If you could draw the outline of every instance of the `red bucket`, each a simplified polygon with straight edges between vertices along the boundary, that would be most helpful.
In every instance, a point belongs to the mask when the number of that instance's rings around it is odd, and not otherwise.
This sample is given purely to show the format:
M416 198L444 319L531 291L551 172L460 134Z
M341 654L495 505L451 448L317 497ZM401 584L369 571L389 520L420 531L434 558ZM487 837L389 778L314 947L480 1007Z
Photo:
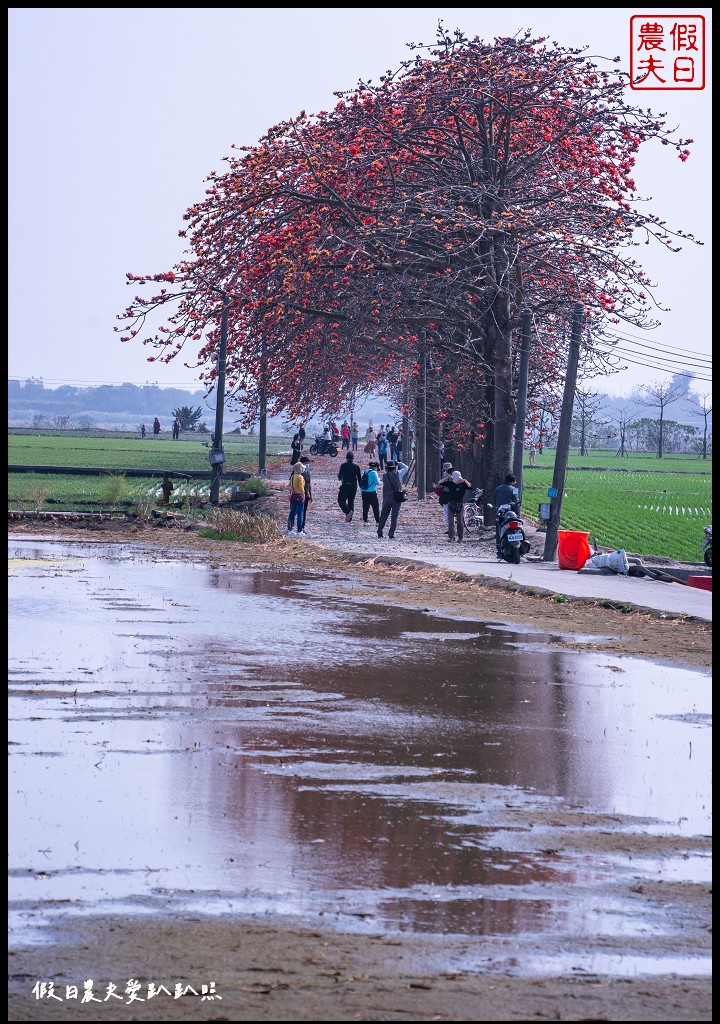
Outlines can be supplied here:
M580 531L568 531L558 530L558 561L560 569L571 570L579 570L584 566L588 558L593 554L588 541L589 533Z
M712 591L712 576L689 575L687 581L687 585L693 587L709 591Z

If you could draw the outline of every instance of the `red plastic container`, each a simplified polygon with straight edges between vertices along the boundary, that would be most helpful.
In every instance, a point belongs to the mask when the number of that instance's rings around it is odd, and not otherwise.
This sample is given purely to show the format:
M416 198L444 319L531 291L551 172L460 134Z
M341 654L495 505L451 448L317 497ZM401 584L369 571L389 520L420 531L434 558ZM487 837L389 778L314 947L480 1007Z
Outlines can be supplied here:
M568 531L558 530L558 563L560 569L577 571L584 566L588 558L593 554L588 541L589 533L580 531Z
M687 585L700 589L703 589L708 591L712 591L712 576L699 576L689 576L687 580Z

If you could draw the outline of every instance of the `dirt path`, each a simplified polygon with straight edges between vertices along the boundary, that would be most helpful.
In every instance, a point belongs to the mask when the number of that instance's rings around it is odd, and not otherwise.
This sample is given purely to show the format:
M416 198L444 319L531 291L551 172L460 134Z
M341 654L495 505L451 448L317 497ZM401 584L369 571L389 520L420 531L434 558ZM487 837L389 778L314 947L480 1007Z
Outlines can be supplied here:
M474 970L453 968L453 962L467 955L470 943L444 936L360 936L298 927L287 921L221 919L195 920L103 918L76 922L65 932L60 945L10 953L9 1020L178 1021L429 1021L592 1020L637 1021L711 1021L712 982L710 978L656 977L610 977L570 971L567 976L518 977L493 968L494 948L472 943L477 960ZM80 987L76 999L36 999L28 993L37 980L55 980L55 993L64 998L68 984ZM128 1002L128 979L144 979L138 996L146 1001ZM81 1003L84 979L95 980L94 996L102 1001ZM169 990L147 1000L149 980ZM174 998L176 983L198 992ZM440 950L448 963L441 971L427 965L436 962ZM112 981L122 999L107 996L107 987Z

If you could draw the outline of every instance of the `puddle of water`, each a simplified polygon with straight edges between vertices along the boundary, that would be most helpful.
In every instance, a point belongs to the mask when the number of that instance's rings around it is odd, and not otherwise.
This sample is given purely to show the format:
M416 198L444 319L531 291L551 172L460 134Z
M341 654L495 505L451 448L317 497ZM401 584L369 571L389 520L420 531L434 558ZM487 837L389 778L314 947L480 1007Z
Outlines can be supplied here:
M539 956L523 952L522 968L517 958L499 959L483 965L483 970L498 971L504 973L552 976L574 974L578 977L591 977L595 975L610 975L624 978L675 975L687 977L710 977L712 973L712 959L708 957L682 957L666 956L658 958L594 953L588 957L561 953L550 956Z
M334 597L326 577L238 570L129 553L128 549L19 541L9 544L13 559L59 565L72 556L72 572L13 572L9 603L11 924L19 939L57 910L200 908L205 912L272 912L336 917L358 928L476 935L573 934L588 937L671 933L676 926L664 910L617 901L607 891L613 881L640 874L657 878L657 860L551 848L560 816L574 829L691 836L710 834L710 676L589 651L555 651L535 641L529 651L513 630L409 610L385 601L367 605ZM710 872L708 859L663 859L664 877L688 881Z

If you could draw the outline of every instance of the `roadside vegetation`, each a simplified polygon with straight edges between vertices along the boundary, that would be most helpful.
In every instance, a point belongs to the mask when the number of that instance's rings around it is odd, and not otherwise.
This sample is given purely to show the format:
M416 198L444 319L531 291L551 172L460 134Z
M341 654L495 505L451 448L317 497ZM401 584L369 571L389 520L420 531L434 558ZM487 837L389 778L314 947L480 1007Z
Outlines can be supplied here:
M224 508L212 508L207 515L207 526L199 531L201 536L223 541L237 541L251 543L265 543L277 537L278 531L274 520L271 516L262 514L256 515L243 510Z

